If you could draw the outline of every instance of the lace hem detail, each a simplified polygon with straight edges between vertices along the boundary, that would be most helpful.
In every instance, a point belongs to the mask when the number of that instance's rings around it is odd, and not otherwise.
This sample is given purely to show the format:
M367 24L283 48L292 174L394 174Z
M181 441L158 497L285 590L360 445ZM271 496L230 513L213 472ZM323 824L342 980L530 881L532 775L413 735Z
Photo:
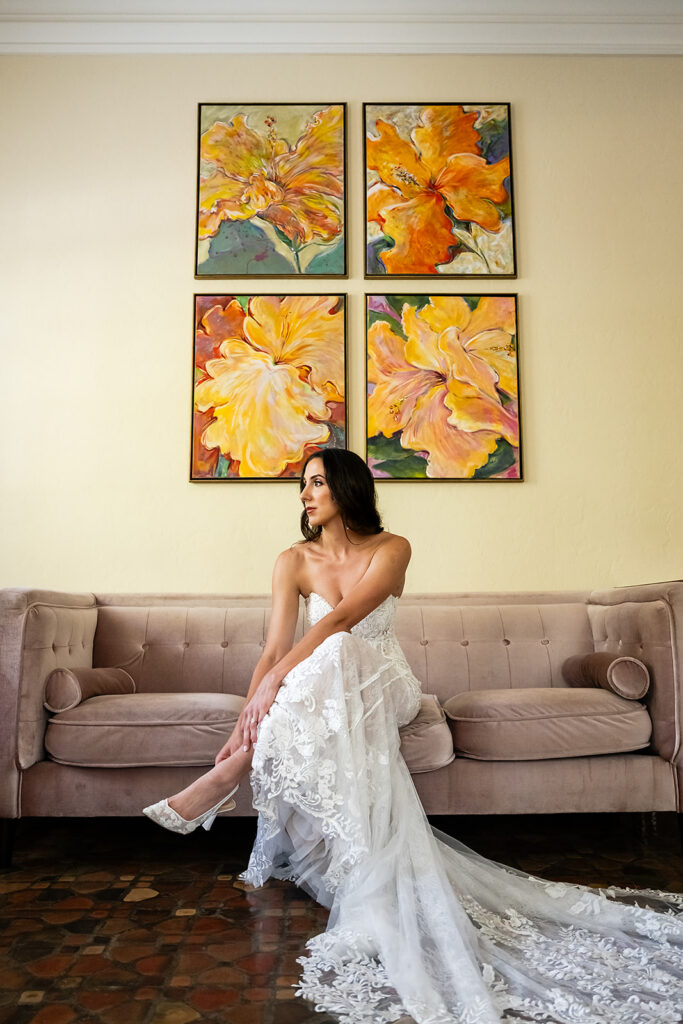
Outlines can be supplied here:
M324 933L313 938L307 944L310 954L297 960L302 966L302 972L296 994L314 1003L317 1010L334 1013L342 1024L389 1024L404 1015L403 1005L391 985L381 962L367 952L371 945L370 936L360 937L342 931Z
M270 876L293 879L331 910L328 930L308 942L298 993L345 1024L390 1024L409 1014L417 1024L680 1024L683 1001L683 896L617 888L601 891L538 879L488 861L444 835L432 833L399 748L398 726L411 720L419 709L420 691L392 631L395 599L389 598L348 633L333 635L289 674L259 732L251 773L255 805L259 813L258 832L248 869L239 877L258 886ZM306 604L310 621L327 613L327 602L313 593Z
M634 946L621 949L616 938L597 938L582 929L564 928L562 939L544 937L535 926L510 909L505 920L498 915L487 915L467 901L469 911L475 910L478 919L491 917L482 931L487 933L493 923L494 958L512 940L518 962L524 962L527 979L537 973L542 997L525 995L489 962L482 961L481 974L492 1001L480 997L448 1005L416 999L400 999L380 959L373 952L371 937L337 929L314 937L306 944L310 954L296 961L303 966L297 994L315 1003L317 1011L334 1013L342 1024L389 1024L408 1014L419 1024L517 1024L521 1021L537 1021L546 1024L671 1024L681 1024L680 980L681 952L671 949L664 971L644 951Z
M288 838L288 831L296 830L299 846L306 850L306 834L313 836L318 882L310 891L326 905L351 869L368 855L370 810L386 791L389 767L400 751L396 717L411 719L419 711L420 692L407 681L401 667L387 658L371 643L346 633L337 633L325 640L312 655L288 674L268 715L261 724L253 759L251 778L254 808L259 812L257 836L247 869L239 878L258 887L273 874L283 878L283 858L287 863L288 877L299 881L302 873L310 873L310 859L299 872L296 865L303 855Z
M680 949L669 945L663 933L683 939L681 923L668 915L653 915L666 918L658 930L642 916L653 913L639 908L623 907L624 925L641 934L658 934L656 942L646 944L625 934L604 934L591 930L589 926L557 925L550 916L533 919L512 907L501 913L487 910L471 897L461 897L461 903L487 943L490 960L507 974L511 963L523 965L527 985L535 979L539 988L546 989L543 998L524 997L514 992L492 966L484 978L498 997L503 999L503 1009L515 1011L511 1019L526 1016L534 1020L589 1024L650 1024L656 1022L680 1024L683 966ZM570 913L595 918L607 909L605 899L592 893L577 891L577 887L556 884L580 897L571 905ZM541 883L546 889L557 883Z
M444 1004L436 1008L418 999L401 1000L392 984L380 959L372 953L372 941L369 935L359 936L340 928L317 936L308 942L309 955L296 960L302 965L302 973L296 994L314 1002L318 1011L335 1013L341 1024L388 1024L408 1015L421 1024L486 1024L499 1020L498 1016L492 1017L489 1002L480 999L468 1006L461 1003L448 1009Z

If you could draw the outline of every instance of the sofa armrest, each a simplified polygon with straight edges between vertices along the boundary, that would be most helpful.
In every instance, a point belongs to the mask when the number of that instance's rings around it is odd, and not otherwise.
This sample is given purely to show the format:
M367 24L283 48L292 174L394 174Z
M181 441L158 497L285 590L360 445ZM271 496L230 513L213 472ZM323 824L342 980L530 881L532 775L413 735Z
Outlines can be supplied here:
M43 708L43 690L46 677L53 668L91 667L93 642L97 616L95 595L23 589L0 590L0 817L16 817L19 812L19 773L44 757L43 740L47 716Z
M683 766L683 580L663 583L623 587L592 593L587 606L596 650L640 658L650 668L651 686L646 699L653 725L652 747L664 760Z

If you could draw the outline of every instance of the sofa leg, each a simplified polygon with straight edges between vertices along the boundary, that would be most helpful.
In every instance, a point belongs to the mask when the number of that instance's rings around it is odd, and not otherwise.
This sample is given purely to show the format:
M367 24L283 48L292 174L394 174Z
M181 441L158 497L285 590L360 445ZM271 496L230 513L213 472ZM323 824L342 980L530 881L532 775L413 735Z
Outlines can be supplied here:
M679 834L681 849L681 853L683 856L683 812L678 812L677 816L679 828Z
M16 832L17 819L0 819L0 869L10 868L12 865L12 857L14 840Z

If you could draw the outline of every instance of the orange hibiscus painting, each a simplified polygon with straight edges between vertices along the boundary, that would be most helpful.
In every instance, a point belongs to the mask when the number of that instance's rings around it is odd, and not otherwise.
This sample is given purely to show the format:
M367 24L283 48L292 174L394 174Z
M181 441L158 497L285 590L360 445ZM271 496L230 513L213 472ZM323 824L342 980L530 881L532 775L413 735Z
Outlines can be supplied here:
M368 276L427 276L435 274L486 276L515 276L508 105L410 105L366 104L366 272Z
M339 104L326 106L277 104L217 105L204 104L200 106L197 235L197 276L256 275L268 276L319 275L344 275L346 268L345 233L345 105Z
M476 479L521 479L516 312L515 296L412 295L367 295L367 461L376 478L469 480Z
M302 463L313 451L327 447L346 447L345 391L345 297L338 295L195 295L195 349L193 399L194 404L191 479L289 479L299 476Z

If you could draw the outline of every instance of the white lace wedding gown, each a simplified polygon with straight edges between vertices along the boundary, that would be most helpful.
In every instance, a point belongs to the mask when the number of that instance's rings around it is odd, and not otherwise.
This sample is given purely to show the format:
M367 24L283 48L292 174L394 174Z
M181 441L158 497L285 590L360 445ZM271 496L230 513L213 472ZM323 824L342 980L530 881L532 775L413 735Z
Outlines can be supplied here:
M502 1021L538 1021L565 1024L679 1024L683 1018L683 898L670 894L591 889L541 880L487 860L430 827L399 749L398 727L409 722L419 710L420 687L409 668L393 632L396 598L389 597L348 633L333 634L287 676L260 731L253 758L252 785L259 817L257 838L243 880L259 887L271 876L293 880L331 910L327 931L309 941L298 993L347 1024L385 1024L407 1015L420 1024L496 1024ZM305 606L309 625L331 611L325 599L312 593Z

